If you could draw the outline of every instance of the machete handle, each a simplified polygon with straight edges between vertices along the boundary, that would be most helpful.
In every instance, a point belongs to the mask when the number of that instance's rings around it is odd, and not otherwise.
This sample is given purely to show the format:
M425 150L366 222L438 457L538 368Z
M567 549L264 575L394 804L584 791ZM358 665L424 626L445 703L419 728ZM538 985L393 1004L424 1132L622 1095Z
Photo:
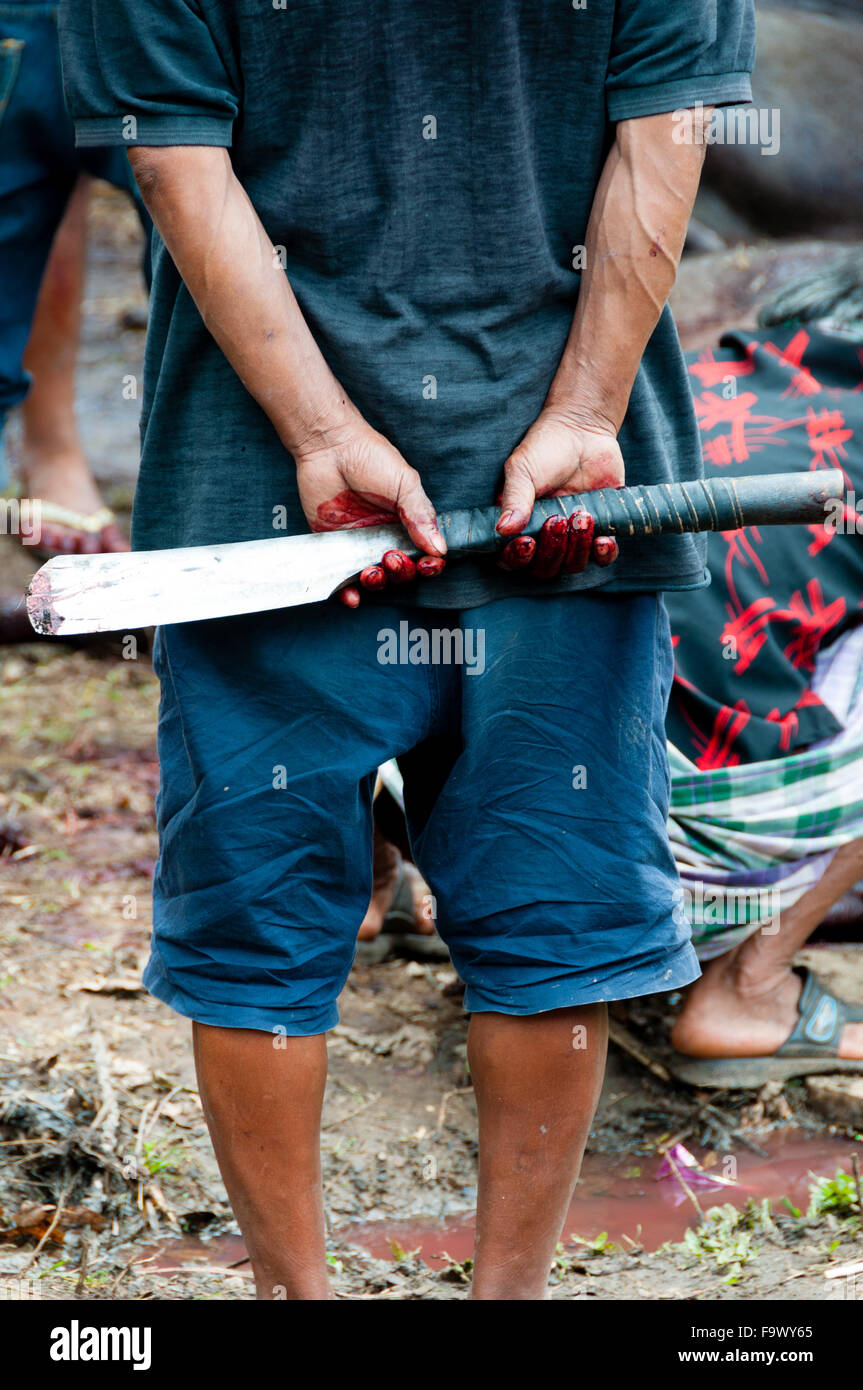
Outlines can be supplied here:
M595 520L595 534L621 537L736 530L748 526L823 522L828 504L845 496L844 473L836 469L813 472L717 478L667 484L639 485L538 500L523 534L535 536L549 517L562 514L567 517L579 510L588 512ZM495 530L501 512L496 507L457 510L438 514L438 524L450 551L496 551L505 540Z

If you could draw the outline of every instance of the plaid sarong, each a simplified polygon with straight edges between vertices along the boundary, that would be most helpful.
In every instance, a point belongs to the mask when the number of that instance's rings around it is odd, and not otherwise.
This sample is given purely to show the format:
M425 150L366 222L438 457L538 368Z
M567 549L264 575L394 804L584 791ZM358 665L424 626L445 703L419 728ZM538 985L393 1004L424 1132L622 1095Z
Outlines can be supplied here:
M812 687L844 727L838 734L804 751L776 759L701 771L674 746L668 745L672 782L669 836L683 885L683 907L692 924L694 944L702 961L727 952L759 928L778 932L778 915L818 882L837 848L863 835L863 627L856 627L819 654Z

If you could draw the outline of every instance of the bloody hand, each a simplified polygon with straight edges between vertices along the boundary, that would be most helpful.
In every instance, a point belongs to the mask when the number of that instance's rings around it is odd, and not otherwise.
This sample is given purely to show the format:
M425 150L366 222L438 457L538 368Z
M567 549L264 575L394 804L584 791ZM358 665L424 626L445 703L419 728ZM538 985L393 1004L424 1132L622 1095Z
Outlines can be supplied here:
M384 555L380 564L367 567L359 575L357 584L368 592L379 592L389 585L398 585L417 578L433 578L442 572L446 563L444 558L426 555L415 561L403 551L391 550ZM338 597L347 607L356 608L361 600L360 588L355 584L351 584L339 591Z
M537 540L524 536L518 536L506 542L498 558L499 567L510 572L525 571L538 580L550 580L561 574L576 574L582 572L590 561L601 566L607 566L617 559L619 551L616 539L608 536L594 537L594 519L587 511L575 511L568 520L563 515L553 516L544 523Z
M546 407L506 462L498 532L505 541L497 562L506 571L525 571L538 580L550 580L561 574L579 574L591 562L605 567L618 557L618 543L611 537L594 535L594 519L585 511L576 512L568 519L562 514L546 520L536 541L521 534L529 519L536 499L585 492L598 488L621 488L625 477L623 460L614 430L608 423L579 421Z
M375 432L352 407L345 422L319 431L314 443L294 449L299 496L312 531L326 531L382 525L398 518L423 556L417 563L403 551L390 550L378 565L368 567L355 582L339 591L338 598L351 609L360 604L361 590L378 591L390 583L398 584L439 573L444 566L445 542L439 531L433 505L424 490L420 476L385 437Z

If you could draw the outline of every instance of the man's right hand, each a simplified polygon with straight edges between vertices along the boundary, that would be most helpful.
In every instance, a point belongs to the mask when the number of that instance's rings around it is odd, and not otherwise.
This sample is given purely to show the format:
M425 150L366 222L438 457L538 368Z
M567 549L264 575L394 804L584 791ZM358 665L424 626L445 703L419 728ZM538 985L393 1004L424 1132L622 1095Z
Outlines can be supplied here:
M419 475L388 440L366 423L359 414L339 426L317 431L313 439L293 449L297 464L297 479L301 503L310 528L317 532L382 525L397 517L424 556L417 562L398 549L386 553L380 565L370 566L359 576L359 586L377 592L390 583L401 583L417 577L432 578L444 568L446 544L438 528L434 507L424 490ZM347 607L356 607L360 601L360 587L352 583L338 594Z

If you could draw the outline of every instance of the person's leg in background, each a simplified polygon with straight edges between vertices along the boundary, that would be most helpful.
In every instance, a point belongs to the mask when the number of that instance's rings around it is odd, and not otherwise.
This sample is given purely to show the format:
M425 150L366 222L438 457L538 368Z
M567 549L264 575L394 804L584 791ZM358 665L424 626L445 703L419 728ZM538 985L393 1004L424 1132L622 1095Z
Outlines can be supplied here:
M43 502L42 548L50 551L127 549L128 545L102 501L78 437L74 410L75 366L80 331L89 175L104 178L129 192L142 209L124 150L77 151L62 91L56 23L50 6L0 6L0 348L0 490L11 481L2 451L3 430L10 410L24 401L32 382L32 394L22 408L22 454L20 466L22 492ZM52 506L63 521L49 520Z
M95 517L106 523L85 531L51 522L49 512L42 524L41 545L45 551L88 553L127 550L129 545L116 523L103 512L103 502L82 445L76 418L76 370L82 318L90 180L84 173L78 177L57 230L43 274L23 364L33 383L21 406L20 479L25 494L85 518Z
M413 864L408 862L375 822L373 852L373 887L371 900L358 934L358 940L362 942L374 941L384 931L388 916L394 909L398 911L402 932L415 936L434 936L434 925L430 914L427 887Z
M0 441L9 412L24 399L30 382L22 363L35 311L40 285L55 234L76 179L76 173L56 171L47 164L44 151L51 146L50 121L66 119L52 92L55 65L56 33L51 17L36 12L26 17L22 6L6 13L0 5L0 88L4 94L0 112L0 341ZM9 476L4 457L0 454L0 488L8 486Z
M706 963L702 977L690 987L671 1034L674 1047L685 1055L702 1058L770 1056L779 1050L797 1023L803 979L793 968L794 959L826 915L830 907L863 878L863 840L857 839L837 850L818 884L782 912L778 931L756 931L734 949ZM838 1057L846 1059L863 1058L863 1022L846 1022L838 1042Z

